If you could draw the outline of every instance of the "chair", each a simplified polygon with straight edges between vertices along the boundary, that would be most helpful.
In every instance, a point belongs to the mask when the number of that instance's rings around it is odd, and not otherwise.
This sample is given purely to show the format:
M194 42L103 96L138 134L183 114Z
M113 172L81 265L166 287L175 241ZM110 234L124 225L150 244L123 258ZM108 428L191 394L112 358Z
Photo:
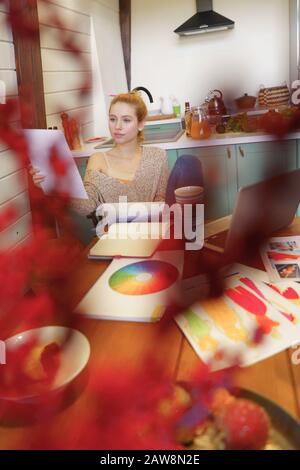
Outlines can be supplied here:
M174 193L175 189L180 187L191 186L204 186L204 181L201 162L199 158L191 155L184 155L178 158L173 168L168 181L166 192L166 202L169 206L175 203L175 197Z

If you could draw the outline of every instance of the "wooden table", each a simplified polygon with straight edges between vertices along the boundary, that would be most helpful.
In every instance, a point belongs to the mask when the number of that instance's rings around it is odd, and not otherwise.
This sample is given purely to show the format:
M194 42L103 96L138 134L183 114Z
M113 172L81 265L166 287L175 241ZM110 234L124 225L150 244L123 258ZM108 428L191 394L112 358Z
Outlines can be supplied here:
M139 366L146 353L153 350L157 358L163 360L165 369L173 376L174 380L188 379L190 373L200 360L185 338L175 322L171 322L161 341L157 342L157 334L160 324L152 324L106 321L85 318L80 324L80 329L89 339L91 347L91 360L109 361L124 366L128 364ZM252 366L241 370L237 378L237 384L262 394L279 404L295 417L300 419L300 365L292 365L291 355L295 350L287 350ZM84 252L80 267L73 276L71 284L74 305L78 303L104 270L109 262L88 260ZM75 417L88 405L84 391L75 403L55 417L51 425L56 429L62 431L66 422ZM25 433L30 432L30 428L14 428L0 427L0 449L13 449L18 448L18 439ZM300 217L287 229L277 233L281 235L300 234ZM259 258L252 262L253 267L262 268L261 262ZM35 432L39 426L34 426Z

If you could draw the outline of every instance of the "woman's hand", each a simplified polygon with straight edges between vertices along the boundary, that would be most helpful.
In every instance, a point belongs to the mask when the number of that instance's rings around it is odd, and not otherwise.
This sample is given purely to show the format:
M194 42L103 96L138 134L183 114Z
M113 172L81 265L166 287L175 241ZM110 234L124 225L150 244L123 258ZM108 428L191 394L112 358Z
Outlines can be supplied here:
M29 173L32 177L33 182L37 187L41 188L41 183L45 180L45 176L41 174L39 170L31 166L29 168Z

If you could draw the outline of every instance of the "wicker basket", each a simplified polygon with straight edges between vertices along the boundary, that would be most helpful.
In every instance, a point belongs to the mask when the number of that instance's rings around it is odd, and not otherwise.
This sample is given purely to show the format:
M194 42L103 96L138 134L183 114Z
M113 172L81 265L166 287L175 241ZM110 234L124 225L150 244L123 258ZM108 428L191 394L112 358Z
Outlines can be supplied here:
M288 105L290 100L290 93L289 89L286 84L282 86L273 87L267 88L261 88L258 95L258 100L259 106L264 107L277 107L281 106Z

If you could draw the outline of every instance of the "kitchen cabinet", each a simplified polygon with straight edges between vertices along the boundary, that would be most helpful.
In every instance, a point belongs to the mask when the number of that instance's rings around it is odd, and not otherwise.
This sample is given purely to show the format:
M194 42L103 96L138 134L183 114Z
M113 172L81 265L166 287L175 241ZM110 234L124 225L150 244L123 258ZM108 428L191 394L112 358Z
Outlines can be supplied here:
M79 172L83 180L84 178L84 177L86 169L88 163L89 157L79 157L81 158L76 158L75 161L77 165Z
M188 154L198 157L201 161L203 172L206 198L205 213L205 219L211 219L222 217L232 213L237 192L242 187L248 185L270 178L283 172L292 170L300 166L300 141L292 140L288 141L276 141L213 147L206 147L187 149L181 149L177 151L177 157Z
M237 189L275 176L283 172L292 170L297 168L297 140L291 140L289 141L284 141L262 142L240 145L235 145L237 172Z
M237 189L236 182L236 166L235 149L233 145L227 146L205 147L197 148L181 149L177 151L178 158L183 155L192 155L200 159L202 166L205 190L205 219L212 219L222 217L232 212L235 197Z
M177 150L168 150L167 152L168 164L170 171L174 167L177 157Z
M192 155L200 159L202 166L205 190L205 219L213 219L225 216L232 213L237 193L241 187L261 181L284 172L300 167L300 140L293 140L257 142L253 143L198 147L175 149L167 150L168 163L171 171L178 157L185 155ZM75 158L81 176L84 177L88 160L88 157ZM91 236L91 229L90 222L85 221L84 225L88 225L89 237ZM297 214L300 215L300 209Z

